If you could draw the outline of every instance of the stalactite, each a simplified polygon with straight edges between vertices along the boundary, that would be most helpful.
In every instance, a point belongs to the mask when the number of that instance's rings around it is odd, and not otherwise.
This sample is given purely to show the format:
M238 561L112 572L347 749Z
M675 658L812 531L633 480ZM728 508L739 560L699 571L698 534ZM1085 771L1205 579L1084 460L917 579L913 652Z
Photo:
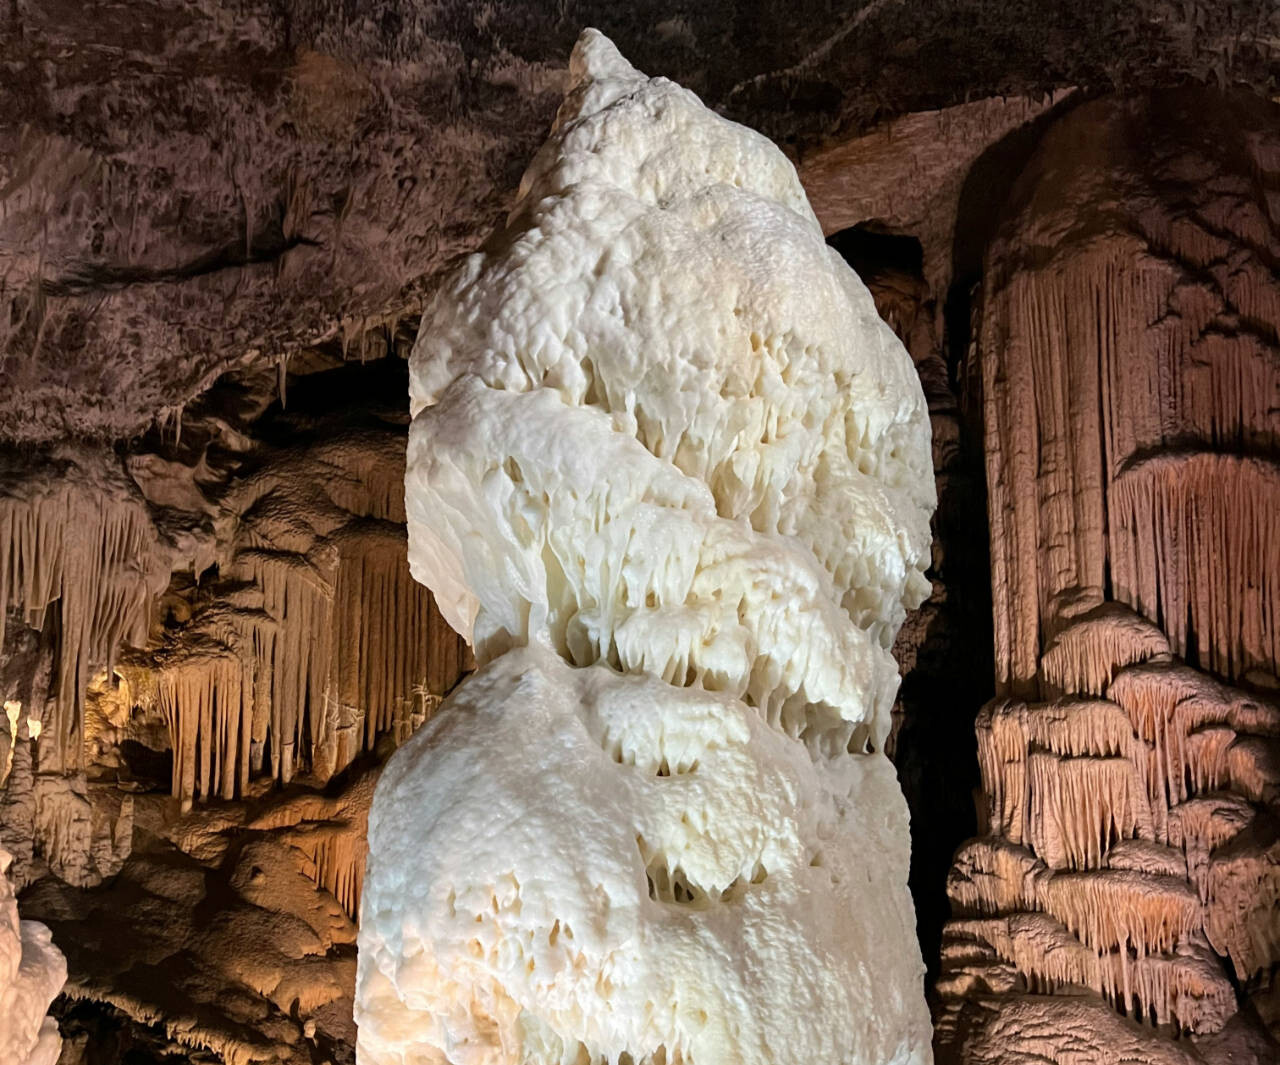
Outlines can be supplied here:
M1236 1008L1236 995L1201 935L1230 958L1246 995L1276 972L1274 849L1264 827L1280 797L1280 711L1252 691L1275 690L1280 661L1280 447L1275 412L1280 404L1280 286L1275 273L1280 234L1265 191L1279 176L1272 115L1190 92L1087 104L1050 129L1014 190L986 256L977 346L987 460L997 701L978 718L978 747L994 854L1016 844L1045 867L1029 869L962 849L949 886L960 921L945 933L941 1045L960 1044L966 1025L997 1026L957 996L990 986L995 1017L1019 1007L1005 967L1015 964L1033 995L1070 983L1092 988L1126 1012L1202 1032L1216 1030ZM1110 1060L1111 1047L1089 1039L1083 1062ZM1153 1042L1133 1059L1159 1059L1172 1044ZM1064 1000L1039 1001L1037 1016L1058 1017ZM1209 152L1199 130L1208 122L1223 133Z
M411 578L406 558L403 502L403 447L393 433L348 433L287 454L253 472L232 490L230 507L241 516L223 578L239 590L225 590L177 637L176 646L155 654L161 703L169 722L175 756L173 792L188 805L196 797L232 798L246 793L251 777L264 773L285 784L304 771L320 782L338 773L387 734L402 743L457 680L464 667L464 644L440 617L428 591Z
M1171 845L1182 848L1186 857L1189 875L1202 901L1207 903L1209 898L1208 876L1210 856L1219 848L1240 833L1253 819L1254 811L1248 802L1235 796L1220 795L1190 800L1170 810L1168 821L1168 837Z
M309 741L322 745L326 739L325 722L321 712L332 647L332 561L325 557L318 565L306 558L288 552L253 549L238 555L235 568L263 591L263 610L274 624L255 627L253 634L263 676L268 677L269 738L269 765L272 776L284 784L293 779L300 759L309 755ZM181 713L190 714L192 709L183 706Z
M1051 704L1006 703L987 708L979 717L977 729L979 762L990 810L990 825L1011 841L1031 844L1036 851L1051 856L1051 866L1096 867L1108 840L1138 835L1151 839L1150 811L1144 800L1146 786L1135 768L1141 746L1121 708L1106 700L1065 700ZM1070 806L1082 795L1082 806Z
M1156 1024L1171 1024L1188 1031L1210 1033L1219 1030L1236 1009L1234 991L1202 936L1189 937L1171 954L1151 954L1135 957L1126 950L1097 953L1084 945L1053 917L1039 913L1020 913L1005 917L956 920L954 933L989 945L998 957L1014 966L1032 994L1047 994L1072 986L1091 989L1127 1013Z
M947 891L959 915L998 914L1036 908L1041 890L1037 882L1047 871L1047 867L1027 848L997 837L983 837L966 842L958 851L948 876Z
M316 836L313 847L306 851L311 865L303 870L318 884L333 894L346 913L355 920L359 913L360 894L363 882L367 846L363 832L333 830Z
M1137 642L1150 655L1130 655L1123 640L1108 644L1094 610L1062 630L1054 646L1074 650L1059 656L1055 681L1068 691L1105 685L1105 698L1063 697L1049 703L997 700L978 716L978 753L993 835L971 842L958 853L947 884L958 919L948 927L940 991L952 997L1001 983L1000 965L1012 964L1033 993L1050 993L1066 985L1087 986L1127 1013L1202 1033L1216 1030L1235 1008L1234 994L1205 943L1230 956L1240 980L1267 969L1280 954L1273 913L1280 904L1280 875L1257 826L1269 824L1251 803L1273 794L1279 774L1267 758L1280 725L1278 707L1170 659L1156 638ZM1146 635L1147 626L1122 609L1111 609L1107 626ZM1088 628L1084 638L1074 638L1072 624ZM1237 796L1218 794L1229 786Z
M1061 595L1087 592L1100 599L1107 590L1162 628L1175 651L1233 680L1252 668L1274 669L1280 657L1280 474L1275 463L1233 452L1275 446L1271 410L1280 391L1280 362L1241 325L1231 298L1249 299L1262 314L1275 314L1279 305L1266 260L1251 255L1216 293L1189 283L1222 253L1222 238L1192 226L1175 241L1151 218L1143 218L1148 231L1077 249L1055 270L1023 270L1020 255L1009 254L994 280L1000 297L985 304L983 362L996 618L997 669L1007 692L1027 694L1039 667L1040 643L1056 626ZM1065 691L1050 647L1046 679ZM1081 693L1097 693L1097 672L1089 672Z
M251 822L249 828L259 832L272 831L304 855L303 872L318 885L330 892L353 920L357 919L366 863L368 815L379 771L373 770L355 776L336 797L313 794L305 795L278 804Z
M334 645L329 680L331 693L340 705L364 708L363 750L372 749L378 735L393 731L397 722L417 712L426 712L421 700L433 656L443 635L456 646L457 639L434 611L428 590L410 578L402 528L366 522L343 531L334 598Z
M1273 670L1280 659L1280 466L1260 459L1210 452L1160 455L1134 464L1117 478L1112 490L1112 570L1118 593L1147 615L1160 621L1178 655L1192 655L1217 674L1234 679L1253 669Z
M162 589L167 572L146 507L117 471L87 461L84 468L71 465L43 477L38 494L0 494L0 640L4 636L5 615L10 606L23 612L31 628L44 629L47 608L55 606L59 647L53 720L41 722L48 735L43 766L75 769L83 765L82 736L85 692L94 666L110 666L121 642L142 646L147 638L152 598ZM35 479L20 479L14 490L29 493Z
M1050 915L1099 956L1121 948L1140 956L1172 952L1182 942L1201 931L1204 924L1200 901L1181 875L1153 874L1150 868L1132 869L1115 868L1076 872L1057 872L1027 850L1001 841L979 839L962 846L948 881L948 893L960 914L983 915L1038 911Z
M1229 786L1258 802L1276 774L1265 769L1270 742L1253 748L1253 731L1270 737L1280 731L1280 709L1253 696L1221 684L1204 674L1180 664L1150 663L1121 670L1108 690L1107 696L1126 710L1135 732L1148 745L1144 771L1158 838L1169 841L1166 823L1170 809L1197 795L1201 795ZM1255 748L1260 752L1262 769L1246 753Z
M172 793L187 805L194 796L232 798L246 791L249 779L254 690L252 667L239 655L230 652L209 654L172 663L158 673L158 697L170 729L173 764Z
M380 736L394 732L401 741L423 720L430 702L455 682L462 666L458 638L435 610L428 591L412 580L404 555L403 530L377 522L349 526L323 554L331 561L327 569L290 555L253 550L236 561L261 593L261 609L244 609L211 625L218 638L187 636L188 644L158 661L159 697L170 726L174 754L173 794L187 802L196 797L232 798L246 793L250 777L260 768L284 784L305 768L325 779L344 769L362 751L372 750ZM254 747L266 740L265 764L254 765Z
M1099 870L1084 873L1064 874L1048 878L1043 887L1043 908L1059 920L1087 946L1097 951L1132 950L1138 957L1171 952L1175 946L1203 927L1199 900L1184 880L1151 875L1145 871L1119 870Z
M1073 622L1053 639L1046 648L1040 663L1041 676L1052 694L1074 692L1095 696L1104 695L1118 670L1129 665L1168 655L1170 651L1169 641L1157 626L1117 604L1106 603Z
M1258 815L1245 830L1235 835L1231 842L1215 851L1208 862L1206 881L1206 934L1217 952L1229 955L1237 977L1243 982L1271 969L1280 957L1280 861L1280 826L1271 815Z
M1111 840L1137 837L1151 838L1150 810L1141 780L1130 761L1123 758L1074 757L1062 758L1036 751L1028 760L1028 789L1030 793L1028 835L1033 849L1053 868L1091 869L1099 867Z

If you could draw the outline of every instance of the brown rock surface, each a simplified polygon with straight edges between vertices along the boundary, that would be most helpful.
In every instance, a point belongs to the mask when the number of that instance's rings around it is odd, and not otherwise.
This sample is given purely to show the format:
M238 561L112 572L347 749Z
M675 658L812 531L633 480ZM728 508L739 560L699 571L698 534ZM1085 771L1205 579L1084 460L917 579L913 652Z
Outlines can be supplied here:
M72 1001L104 1002L117 1009L170 1054L207 1047L229 1065L263 1062L302 1063L343 1058L355 1041L350 1009L355 965L355 925L346 907L357 905L366 820L377 771L352 774L332 795L276 798L225 810L200 810L175 822L153 799L145 804L138 850L110 882L84 893L48 877L24 895L24 913L42 916L67 951L70 976L64 994ZM94 1046L81 1046L92 1062Z
M1184 9L1148 0L1088 12L1045 0L1018 0L993 38L986 0L952 0L936 5L794 3L785 8L758 0L705 4L497 1L479 6L458 0L426 5L406 0L198 0L194 3L12 0L0 20L0 92L8 105L0 114L0 322L0 440L49 442L72 436L128 437L184 406L244 357L273 361L326 338L360 343L366 330L416 312L435 272L487 235L555 108L569 46L583 25L597 25L646 69L660 70L792 147L807 146L886 117L1003 93L1039 93L1072 84L1108 88L1127 78L1234 77L1265 87L1277 64L1268 43L1277 19L1248 0Z
M1280 617L1278 472L1280 291L1273 268L1280 250L1280 218L1271 188L1280 181L1280 118L1273 103L1184 92L1084 104L1052 127L1016 184L987 257L980 339L989 500L998 699L978 717L978 738L989 834L961 849L948 887L957 915L944 934L940 1051L959 1061L1016 1061L1035 1051L1070 1061L1152 1060L1274 1060L1275 1050L1248 1007L1251 998L1266 1016L1280 964L1275 826L1280 708L1257 686L1280 668L1275 618ZM1144 1034L1111 1021L1115 1050L1079 1026L1091 992L1152 1027ZM1169 1041L1179 1031L1193 1036L1185 1052Z
M403 524L404 366L396 357L352 363L338 351L314 351L293 363L288 407L281 407L275 367L230 375L187 411L182 425L154 431L122 452L85 446L60 452L64 479L49 480L45 463L7 471L6 500L15 528L39 530L49 489L61 509L43 548L4 553L20 612L10 614L9 644L22 649L3 663L5 774L0 787L0 837L13 848L24 916L45 912L69 946L66 1018L68 1061L97 1062L100 1046L183 1054L204 1048L228 1062L338 1060L353 1046L350 1003L367 812L378 759L419 725L468 664L465 648L407 572ZM104 641L82 638L76 612L119 620ZM114 538L101 531L118 511L126 513L137 535ZM181 817L193 800L237 800Z
M1264 1018L1278 1019L1274 712L1259 685L1275 674L1276 218L1274 119L1280 13L1248 0L1208 5L961 0L933 4L605 3L210 0L181 4L14 0L0 17L0 446L0 704L0 831L26 915L45 914L69 954L72 1001L61 1003L66 1065L115 1065L120 1060L342 1061L349 1052L350 921L358 909L367 793L378 758L416 725L467 666L466 651L404 571L400 522L405 352L434 275L488 234L559 97L564 55L583 24L598 24L646 69L669 74L788 146L829 232L854 227L918 245L909 260L864 258L857 266L915 358L931 404L939 494L931 599L903 631L895 755L913 810L913 884L927 954L940 934L943 881L952 847L972 831L973 713L991 691L980 407L987 403L1001 702L984 714L980 740L992 835L963 851L950 881L960 918L944 948L942 1041L973 1061L1196 1061L1231 1051L1263 1061L1228 983L1231 973ZM1252 86L1256 95L1083 103L1092 92L1187 79ZM1215 1036L1174 1044L1067 984L1083 982L1122 1004Z

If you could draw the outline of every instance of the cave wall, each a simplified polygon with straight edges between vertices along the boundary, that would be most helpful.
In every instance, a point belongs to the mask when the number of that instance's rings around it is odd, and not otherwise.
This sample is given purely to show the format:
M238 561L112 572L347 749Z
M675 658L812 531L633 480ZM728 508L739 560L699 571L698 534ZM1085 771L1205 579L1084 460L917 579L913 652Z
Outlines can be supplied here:
M647 69L670 74L788 146L826 232L856 228L918 243L919 262L865 255L857 267L917 363L930 405L938 491L931 597L904 629L895 651L905 669L890 743L913 814L913 882L923 949L937 983L940 1052L980 1063L1026 1054L1092 1062L1119 1053L1193 1063L1250 1043L1276 1016L1276 554L1277 268L1276 11L1268 5L1103 4L1091 12L1056 4L802 5L783 14L747 1L676 13L665 6L458 4L137 3L126 20L104 5L15 2L0 17L3 67L0 318L0 833L24 914L46 921L67 953L70 981L60 1005L69 1063L108 1060L106 1046L157 1059L346 1061L365 822L377 768L469 667L468 653L403 566L404 356L439 271L490 231L560 96L567 46L585 20L603 26ZM1189 78L1218 88L1119 98L1098 94ZM269 960L250 967L239 954L251 937Z
M961 1061L1013 1060L1037 1041L1074 1060L1102 1060L1114 1024L1081 1023L1081 994L1149 1027L1136 1051L1151 1060L1220 1060L1231 1051L1268 1061L1263 1025L1276 1027L1274 982L1280 954L1280 868L1275 816L1280 790L1277 613L1280 364L1277 360L1280 149L1275 104L1244 96L1186 91L1088 102L1050 128L1014 187L986 256L978 338L989 509L997 697L977 719L986 834L961 848L947 885L956 916L944 934L940 1047ZM1019 1027L991 1040L1009 1010L1021 1011Z
M71 443L6 468L2 504L6 537L0 568L10 606L0 689L7 712L0 726L0 840L15 858L9 876L22 892L22 916L41 919L66 948L68 977L57 1012L66 1020L64 1061L98 1062L111 1045L158 1057L209 1052L226 1061L340 1061L355 1043L351 1017L355 931L363 876L368 809L381 762L425 720L469 665L469 652L407 570L403 497L406 371L391 334L378 337L390 353L368 358L335 344L295 358L285 374L272 364L226 374L183 414L120 448Z

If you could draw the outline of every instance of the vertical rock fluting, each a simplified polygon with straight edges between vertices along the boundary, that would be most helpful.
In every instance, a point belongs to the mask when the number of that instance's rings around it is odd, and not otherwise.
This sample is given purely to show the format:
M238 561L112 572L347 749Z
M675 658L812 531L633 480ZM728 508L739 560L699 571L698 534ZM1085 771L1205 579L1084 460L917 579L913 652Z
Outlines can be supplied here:
M37 632L46 626L46 612L53 608L53 629L58 647L51 714L42 722L46 766L71 771L83 768L83 719L85 695L92 669L111 664L123 643L141 646L148 638L151 600L163 589L168 573L153 524L141 495L108 457L72 455L34 470L26 462L0 472L0 644L4 637L6 617L12 607Z
M277 454L231 486L221 504L234 517L218 593L206 600L180 634L147 656L156 698L169 723L174 760L173 794L188 804L196 797L232 798L246 794L251 778L265 773L285 784L303 770L327 780L389 733L404 739L455 679L462 666L457 636L440 617L427 590L411 578L406 560L399 435L351 434Z
M1051 129L1014 190L987 260L980 342L990 510L998 697L977 722L989 834L961 848L948 885L956 915L944 940L940 1048L961 1061L996 1062L1047 1049L1081 1062L1114 1061L1105 1042L1083 1032L1079 994L1090 992L1157 1030L1124 1036L1153 1061L1214 1060L1232 1038L1239 1061L1275 1053L1237 1011L1243 995L1275 1026L1274 987L1280 955L1280 851L1276 838L1280 775L1280 712L1274 702L1280 658L1280 283L1279 139L1274 104L1189 91L1081 106ZM1180 1050L1168 1038L1179 1031L1193 1036Z
M405 1061L684 1065L928 1061L929 1037L907 882L906 808L883 750L898 677L889 649L907 611L923 599L934 493L926 406L909 359L851 270L827 247L790 164L767 140L716 117L683 89L636 73L601 35L587 30L573 53L569 91L549 141L527 171L506 231L463 266L427 312L411 364L413 413L406 488L413 572L435 590L443 615L473 639L480 668L388 765L375 794L361 916L357 1010L362 1065Z
M87 887L116 871L128 850L132 823L130 798L117 796L102 805L91 801L86 774L86 697L91 675L111 665L128 645L141 646L148 641L152 603L167 582L171 552L163 548L145 501L113 456L68 448L41 461L0 461L0 696L4 701L4 761L0 768L0 840L12 856L9 878L20 889L36 875L35 858L68 882Z
M228 381L202 406L187 412L185 438L157 433L116 453L84 446L0 467L0 600L7 625L0 639L0 841L14 857L9 879L20 889L47 872L83 888L118 872L132 845L133 799L114 786L133 748L151 758L146 779L128 782L138 789L169 775L173 795L188 807L196 798L246 799L271 782L323 784L384 742L402 742L463 672L465 646L408 571L403 504L403 413L381 419L378 392L389 381L402 390L405 370L344 367L341 358L317 353L296 381L303 403L288 414L272 401L277 375ZM344 852L335 858L316 857L322 881L352 882L363 855ZM354 387L353 403L333 413L328 372ZM348 884L344 901L354 908L357 891Z

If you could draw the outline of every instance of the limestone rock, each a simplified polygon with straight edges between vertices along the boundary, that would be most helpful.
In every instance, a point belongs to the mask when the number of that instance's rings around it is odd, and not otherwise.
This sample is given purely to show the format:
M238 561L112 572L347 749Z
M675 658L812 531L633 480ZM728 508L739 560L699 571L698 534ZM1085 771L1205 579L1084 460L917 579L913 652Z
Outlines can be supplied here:
M716 1063L920 1061L927 1055L927 1036L906 892L905 810L887 760L880 756L811 761L805 750L732 696L672 686L652 677L622 676L602 665L575 669L536 644L501 656L470 679L389 766L379 787L370 829L371 870L362 909L358 1016L361 1062L615 1061L625 1052L635 1061Z
M1280 246L1273 199L1257 178L1277 170L1276 106L1230 94L1211 98L1189 91L1083 105L1051 128L1011 195L988 256L980 340L988 475L998 698L978 716L978 736L989 836L962 848L949 887L957 911L944 948L942 1050L964 1061L1019 1061L1035 1031L1040 1052L1080 1061L1115 1060L1097 1039L1082 1039L1073 1019L1084 1007L1029 996L1096 994L1156 1031L1116 1037L1146 1060L1177 1060L1170 1038L1181 1029L1207 1060L1273 1061L1275 1048L1242 999L1254 998L1264 1021L1280 964L1275 808L1280 781L1280 709L1265 692L1280 670L1277 506L1280 378L1273 350L1280 299L1272 264ZM1207 121L1231 130L1238 152L1204 144L1193 131ZM999 1030L1011 1039L1006 1050L986 1036Z
M480 669L393 760L375 798L361 919L357 1011L362 1062L617 1063L924 1062L930 1052L907 879L906 808L882 751L898 679L889 649L905 614L928 593L929 517L935 501L926 406L910 360L860 282L824 240L789 162L765 139L709 113L689 91L636 73L601 34L585 31L571 59L571 84L550 139L528 169L506 230L462 267L428 310L411 363L412 414L406 490L412 572L433 588L444 617L473 640Z
M67 973L65 958L53 944L49 930L37 922L19 919L16 900L6 875L10 862L10 855L0 848L0 1060L13 1065L55 1065L62 1045L56 1022L45 1015L46 1008L62 988Z
M356 929L348 910L358 908L367 814L377 772L348 777L328 795L267 796L251 808L242 803L200 807L172 822L173 803L158 796L138 797L139 830L148 836L109 881L85 891L47 876L24 892L24 908L47 924L66 955L70 974L64 990L72 1014L85 1003L108 1004L158 1048L157 1055L200 1056L204 1049L235 1065L309 1065L317 1059L344 1060L356 1038L351 1017ZM87 1061L110 1046L90 1045Z

